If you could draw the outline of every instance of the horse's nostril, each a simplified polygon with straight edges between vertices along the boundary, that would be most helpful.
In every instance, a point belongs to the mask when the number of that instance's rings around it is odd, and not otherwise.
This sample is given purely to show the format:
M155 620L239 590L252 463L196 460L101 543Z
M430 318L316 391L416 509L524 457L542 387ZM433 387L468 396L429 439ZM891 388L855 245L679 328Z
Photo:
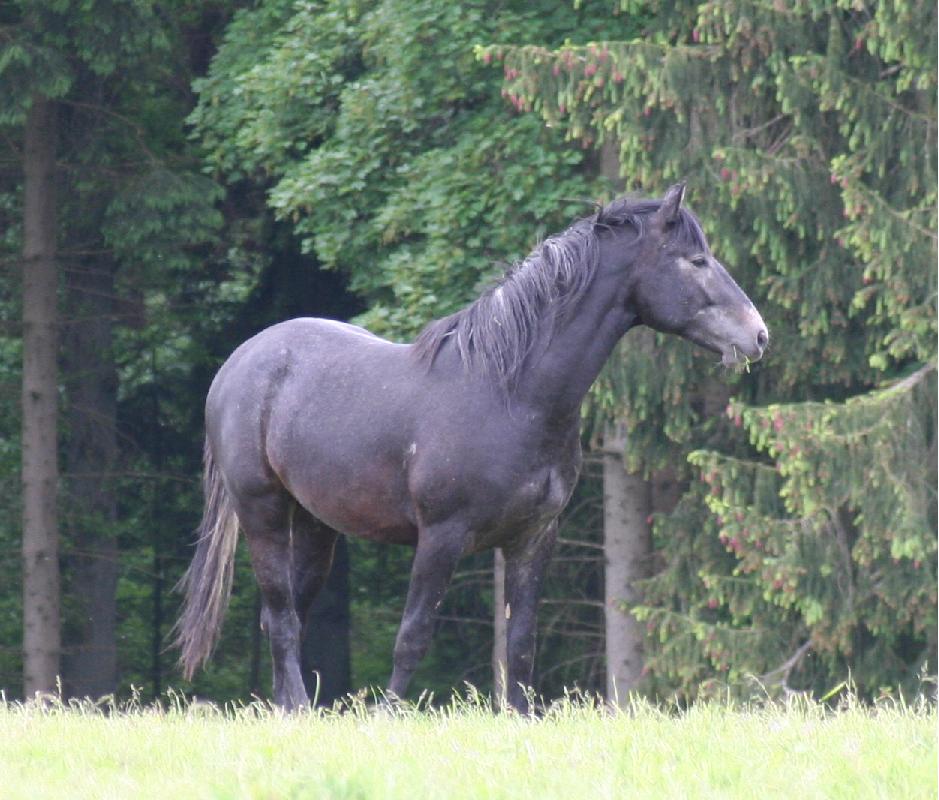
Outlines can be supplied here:
M761 329L757 335L757 343L760 348L765 348L768 342L768 333L766 329Z

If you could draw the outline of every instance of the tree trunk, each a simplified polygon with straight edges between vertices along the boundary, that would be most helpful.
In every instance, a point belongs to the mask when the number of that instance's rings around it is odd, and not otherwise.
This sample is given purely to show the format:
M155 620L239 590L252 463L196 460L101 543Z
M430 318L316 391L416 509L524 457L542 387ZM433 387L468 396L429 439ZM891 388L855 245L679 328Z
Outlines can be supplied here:
M636 688L642 676L644 653L644 632L642 626L627 610L640 599L634 583L646 576L651 555L651 533L649 519L651 511L650 483L640 475L627 473L623 465L622 452L624 440L612 427L606 439L603 458L604 511L605 601L605 633L607 669L606 698L611 705L620 706L626 702L629 692Z
M27 698L38 692L54 691L59 672L60 646L59 575L57 516L57 294L55 173L57 118L55 105L43 97L34 97L24 129L23 298L22 442L23 690Z
M153 571L152 592L151 649L151 690L153 699L157 700L162 694L162 655L164 648L163 636L164 624L164 609L163 605L164 585L164 560L158 548L154 547L152 566Z
M351 680L349 584L349 557L347 539L343 536L338 536L332 568L328 579L311 607L309 620L302 644L303 676L308 695L321 706L329 706L351 691Z
M111 264L94 262L67 269L69 321L64 327L67 335L64 343L68 408L68 442L64 480L67 513L63 513L63 527L67 532L68 552L64 591L69 601L64 622L63 685L67 695L97 698L117 690L117 663L116 644L117 622L116 596L119 560L115 526L117 507L115 476L117 457L117 375L113 357L112 330L114 276Z
M620 706L627 702L629 692L635 690L642 676L644 663L644 631L642 625L626 610L640 599L634 582L648 575L651 564L652 547L649 517L652 510L652 488L650 483L640 475L627 473L624 468L622 454L625 444L625 433L615 425L610 425L606 433L603 456L605 589L605 640L607 671L606 695L609 705ZM619 192L624 188L619 157L619 142L608 138L601 147L599 169ZM633 347L650 347L649 335L633 332Z
M251 652L250 653L248 682L249 688L249 695L261 698L263 689L261 683L262 634L261 625L261 599L260 590L255 586L254 606L252 616ZM309 696L313 696L308 687L307 692Z
M494 633L492 655L493 687L493 703L495 708L502 709L506 706L507 642L507 622L505 612L505 560L502 550L498 548L493 551L494 557L493 582L494 586L493 617L493 625Z

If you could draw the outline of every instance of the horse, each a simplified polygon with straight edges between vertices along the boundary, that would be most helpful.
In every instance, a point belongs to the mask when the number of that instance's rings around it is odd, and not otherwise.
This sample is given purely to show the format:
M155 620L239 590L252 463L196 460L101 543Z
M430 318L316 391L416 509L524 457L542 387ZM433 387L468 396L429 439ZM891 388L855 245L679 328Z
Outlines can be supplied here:
M501 547L505 558L506 702L521 713L528 713L539 592L556 540L557 518L570 499L581 466L580 405L611 351L629 329L641 325L683 337L719 355L724 366L760 360L768 343L768 331L757 309L710 250L697 217L683 205L685 183L673 185L661 200L619 198L542 242L497 283L464 309L430 323L411 344L392 343L357 326L324 319L300 318L273 325L240 345L218 371L208 392L205 411L204 482L205 504L193 560L180 584L185 596L174 639L186 679L209 658L216 644L231 591L234 550L242 530L262 598L261 625L270 638L274 702L290 711L309 704L301 674L300 643L309 607L328 575L338 534L415 548L405 607L395 642L387 698L401 698L432 637L434 615L462 555Z

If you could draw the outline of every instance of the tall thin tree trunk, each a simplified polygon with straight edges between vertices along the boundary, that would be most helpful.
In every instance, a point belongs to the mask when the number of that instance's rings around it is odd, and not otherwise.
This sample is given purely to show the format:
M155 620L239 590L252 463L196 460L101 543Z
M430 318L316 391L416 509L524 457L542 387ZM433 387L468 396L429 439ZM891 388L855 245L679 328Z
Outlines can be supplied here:
M151 587L152 606L151 629L151 689L154 700L158 699L162 693L162 677L164 641L164 582L163 531L158 523L162 502L162 492L163 480L156 484L151 499L151 536L153 577ZM152 409L152 420L158 431L155 444L154 463L157 474L164 475L164 464L160 396L159 392L153 392L151 397ZM151 357L154 374L158 372L156 351L152 350Z
M493 550L494 556L493 581L494 588L493 617L493 625L494 633L492 655L493 687L493 700L495 708L502 708L506 705L507 643L507 623L505 611L505 561L502 549L498 548Z
M255 586L254 608L252 613L251 646L248 680L249 694L254 697L262 697L261 676L261 655L262 647L261 624L261 599L260 590Z
M57 113L54 103L38 95L33 100L24 129L23 294L22 459L23 669L23 690L26 697L55 690L59 671L60 649L60 616L57 511L58 462L57 457L57 349L56 176Z
M68 443L63 487L67 501L67 513L63 513L63 529L68 532L68 552L64 591L74 612L66 616L64 625L63 684L68 695L97 698L115 691L117 684L117 618L116 597L119 561L115 524L118 506L115 479L117 456L117 374L113 356L112 325L114 293L113 265L98 261L71 266L67 271L69 320L63 325L68 407Z
M644 664L644 632L642 627L627 609L639 599L634 582L648 574L651 563L651 535L649 518L652 508L651 483L640 475L627 473L624 467L622 455L625 444L624 432L612 423L606 432L603 458L605 590L605 643L607 668L606 697L610 705L622 705L627 699L628 693L636 688L641 678ZM618 140L608 139L601 145L599 170L620 192L623 188ZM647 331L635 331L630 335L632 347L651 347L650 335Z
M151 646L151 689L154 700L158 699L162 693L162 661L164 617L163 601L164 585L164 566L163 559L158 549L154 547L152 566L153 572L152 595Z
M603 486L605 581L605 632L607 671L606 698L611 705L622 705L641 680L644 663L643 627L627 609L640 598L634 583L647 575L651 553L651 534L649 520L651 509L650 483L640 475L628 473L624 468L622 453L624 442L622 435L612 425L605 442L603 460Z

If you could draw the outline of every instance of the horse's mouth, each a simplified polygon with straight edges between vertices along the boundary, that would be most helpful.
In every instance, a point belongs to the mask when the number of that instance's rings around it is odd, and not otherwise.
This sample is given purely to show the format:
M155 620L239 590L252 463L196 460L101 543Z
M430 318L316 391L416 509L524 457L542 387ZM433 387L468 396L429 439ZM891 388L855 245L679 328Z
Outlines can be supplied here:
M762 320L756 310L752 308L752 314L741 320L714 309L696 316L684 335L693 342L720 356L723 367L747 367L761 359L768 343L768 334Z
M749 365L757 362L762 358L763 350L751 350L748 354L744 349L731 344L729 348L715 348L717 352L721 355L721 364L725 367L736 367L738 366L749 367Z
M711 352L720 356L720 364L725 367L748 366L759 361L763 355L763 348L745 348L732 342L718 341L700 332L688 332L684 335L694 343Z

